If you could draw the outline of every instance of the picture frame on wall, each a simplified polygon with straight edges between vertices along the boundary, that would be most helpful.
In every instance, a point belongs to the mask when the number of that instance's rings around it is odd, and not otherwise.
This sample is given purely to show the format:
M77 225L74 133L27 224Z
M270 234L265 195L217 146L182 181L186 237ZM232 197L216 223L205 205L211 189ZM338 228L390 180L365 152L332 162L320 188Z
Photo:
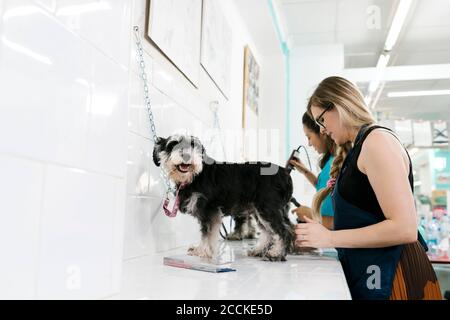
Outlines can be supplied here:
M230 94L232 45L233 43L232 31L224 14L220 5L220 0L203 0L202 33L201 62L202 66L225 98L228 99Z
M201 37L202 13L202 0L146 0L146 6L145 33L144 37L148 41L177 69L197 88L200 74L200 59Z
M249 46L245 46L244 53L244 61L243 94L243 127L244 129L248 127L249 118L252 116L258 116L259 100L259 93L260 87L259 81L260 71L260 67L253 54Z
M260 91L260 67L256 59L249 46L247 45L244 49L244 58L243 91L242 123L243 133L242 156L245 162L251 159L256 159L258 154L258 139L257 135L258 129L259 89Z
M448 131L447 122L445 121L437 121L433 123L433 145L438 146L446 146L449 144Z

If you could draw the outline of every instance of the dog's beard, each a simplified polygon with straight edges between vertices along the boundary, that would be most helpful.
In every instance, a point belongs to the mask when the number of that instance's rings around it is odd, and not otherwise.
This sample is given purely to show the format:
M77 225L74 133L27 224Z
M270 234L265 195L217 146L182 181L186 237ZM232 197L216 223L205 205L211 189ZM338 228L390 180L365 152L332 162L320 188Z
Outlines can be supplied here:
M177 184L188 184L192 183L193 179L197 175L201 172L203 167L201 151L200 153L198 149L193 149L190 153L191 158L189 162L184 162L179 151L174 152L169 155L163 152L161 155L161 159L165 169L170 179Z
M180 172L176 166L172 165L172 169L168 170L169 172L169 178L177 184L188 184L192 183L194 176L193 172L189 170L188 172L184 173L185 172Z

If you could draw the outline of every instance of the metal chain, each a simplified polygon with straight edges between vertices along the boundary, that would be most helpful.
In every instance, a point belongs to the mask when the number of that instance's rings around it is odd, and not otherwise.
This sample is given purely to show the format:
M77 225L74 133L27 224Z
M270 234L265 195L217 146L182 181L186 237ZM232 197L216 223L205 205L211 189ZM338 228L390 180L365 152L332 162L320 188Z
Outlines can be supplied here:
M156 143L159 139L156 133L156 129L154 119L151 103L149 95L149 88L147 82L147 74L145 69L144 52L141 42L141 38L139 33L139 29L138 25L133 27L136 40L137 53L140 61L138 61L141 72L140 76L142 80L143 85L144 97L144 103L146 107L148 113L148 117L150 125L151 134L153 142ZM166 197L170 192L175 193L176 190L171 185L169 178L167 174L163 168L161 168L161 175L166 185L167 190Z
M211 137L209 141L209 145L211 145L213 141L217 139L218 135L219 141L220 142L223 155L223 157L226 157L226 154L224 145L222 137L222 129L221 129L219 117L218 112L217 101L213 101L210 105L210 108L213 114L213 132Z

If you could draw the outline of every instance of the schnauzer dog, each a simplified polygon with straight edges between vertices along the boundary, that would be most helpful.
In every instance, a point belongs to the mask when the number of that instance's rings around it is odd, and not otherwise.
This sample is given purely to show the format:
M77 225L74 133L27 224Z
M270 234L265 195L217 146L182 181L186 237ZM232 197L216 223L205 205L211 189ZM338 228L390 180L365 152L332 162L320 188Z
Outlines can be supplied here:
M190 214L197 218L201 227L201 242L199 246L190 248L188 254L209 258L213 257L216 252L222 219L222 215L230 215L239 219L252 215L256 220L260 231L260 235L256 246L248 252L249 256L261 257L270 261L285 261L287 253L291 252L293 248L294 235L293 226L288 218L290 202L293 190L292 179L286 169L270 163L255 162L237 163L220 163L209 157L198 138L185 135L174 135L167 138L158 138L154 145L153 158L155 165L164 167L169 177L177 185L177 194L180 211L186 214Z

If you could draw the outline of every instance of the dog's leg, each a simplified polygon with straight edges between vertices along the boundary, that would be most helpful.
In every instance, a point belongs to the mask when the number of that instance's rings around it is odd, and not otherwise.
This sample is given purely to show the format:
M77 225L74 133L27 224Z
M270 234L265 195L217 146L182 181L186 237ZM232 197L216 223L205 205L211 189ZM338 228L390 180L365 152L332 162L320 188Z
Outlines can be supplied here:
M248 256L255 257L262 257L264 256L271 245L272 237L270 233L262 226L261 227L261 232L256 245L253 249L247 252Z
M257 230L256 229L256 223L255 219L253 215L249 215L246 222L246 227L245 232L243 238L246 239L256 239Z
M285 219L285 212L284 207L283 209L279 209L272 212L268 209L262 210L258 210L258 217L260 221L264 226L267 230L270 230L272 237L272 242L270 248L265 252L264 258L270 261L286 261L287 248L291 245L294 236L293 234L293 230L290 225L289 221Z
M287 253L294 253L295 251L295 227L291 222L289 218L290 209L290 205L288 202L284 208L283 217L283 218L286 231L285 236L284 242L285 244L285 249Z
M239 241L243 239L245 222L246 222L246 217L244 216L236 216L235 218L234 216L235 226L233 232L226 237L226 240L235 241Z
M268 226L262 222L259 218L259 217L255 212L255 218L261 231L256 245L253 249L248 251L248 256L257 257L263 257L269 249L271 245L272 239L272 234L271 230L266 228Z
M218 241L222 219L220 211L216 213L206 214L204 219L200 220L202 237L200 245L196 247L192 247L188 249L188 254L206 258L210 258L214 257L217 252Z

